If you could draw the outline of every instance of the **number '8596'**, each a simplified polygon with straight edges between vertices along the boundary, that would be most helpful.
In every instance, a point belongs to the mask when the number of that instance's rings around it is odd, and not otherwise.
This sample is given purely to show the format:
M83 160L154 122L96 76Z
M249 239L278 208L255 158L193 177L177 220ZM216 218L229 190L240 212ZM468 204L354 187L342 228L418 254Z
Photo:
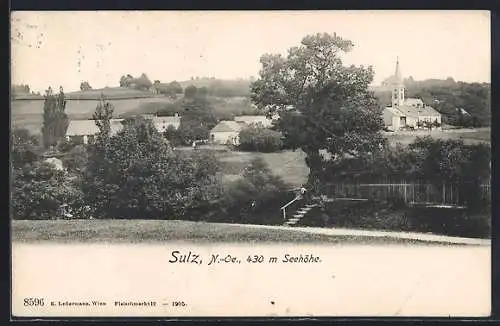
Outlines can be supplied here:
M42 298L24 298L24 306L44 306L44 299Z

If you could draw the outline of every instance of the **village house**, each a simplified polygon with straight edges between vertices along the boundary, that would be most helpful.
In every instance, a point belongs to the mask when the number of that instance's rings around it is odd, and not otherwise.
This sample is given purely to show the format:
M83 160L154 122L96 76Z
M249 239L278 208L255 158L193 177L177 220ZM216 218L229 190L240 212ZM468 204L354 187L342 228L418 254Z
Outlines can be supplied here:
M73 142L86 144L91 143L94 139L95 135L99 132L99 130L94 120L71 120L67 129L65 137L67 141L73 141ZM111 134L113 135L119 132L123 127L122 123L123 119L110 119Z
M214 144L231 145L235 145L235 146L239 145L239 134L242 129L248 125L243 122L231 121L220 121L210 132L210 142Z
M396 131L404 129L416 129L424 127L425 123L436 123L441 126L441 114L431 107L424 104L422 100L417 98L405 98L405 88L399 65L399 60L397 60L395 74L385 81L391 84L392 90L391 98L392 106L384 108L383 117L385 127L393 131Z
M170 127L172 127L177 130L180 126L181 118L177 113L173 116L160 116L160 117L155 114L143 114L142 116L143 118L151 120L153 124L158 131L158 132L163 133Z
M271 119L264 115L245 115L241 116L235 116L233 121L226 120L220 121L210 132L210 142L216 144L224 144L239 145L239 134L242 129L247 126L254 125L260 126L266 128L270 128L273 124L273 120L277 118Z
M94 120L71 120L67 129L65 137L67 141L74 141L72 142L87 144L92 142L99 130ZM160 133L164 133L170 126L176 129L178 129L180 125L180 116L177 114L173 116L166 116L160 117L153 115L144 114L142 117L151 120L154 126ZM123 125L124 119L110 119L111 134L114 135L123 129Z

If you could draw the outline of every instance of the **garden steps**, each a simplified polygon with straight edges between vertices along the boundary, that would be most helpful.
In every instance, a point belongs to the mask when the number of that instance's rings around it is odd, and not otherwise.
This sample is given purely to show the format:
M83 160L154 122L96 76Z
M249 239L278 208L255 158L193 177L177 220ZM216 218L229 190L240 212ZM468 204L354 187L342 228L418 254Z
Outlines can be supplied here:
M307 213L313 209L313 208L319 206L316 204L307 204L302 207L298 209L297 210L292 216L291 218L287 219L285 223L283 224L286 226L293 226L297 224Z

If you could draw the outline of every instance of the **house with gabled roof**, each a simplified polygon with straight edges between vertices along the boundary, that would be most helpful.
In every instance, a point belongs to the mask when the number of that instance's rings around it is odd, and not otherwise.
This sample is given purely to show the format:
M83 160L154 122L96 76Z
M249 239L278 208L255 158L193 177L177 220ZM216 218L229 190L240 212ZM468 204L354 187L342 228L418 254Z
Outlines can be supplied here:
M177 113L172 116L158 116L155 114L143 114L142 117L146 119L151 120L153 124L158 131L158 132L162 133L166 132L168 128L173 128L177 130L180 126L181 120L181 118Z
M235 146L239 145L239 133L247 124L243 122L223 120L218 123L210 132L210 142L216 144L231 145L235 145Z
M99 130L94 120L70 120L65 136L67 141L73 141L77 143L81 143L86 144L93 141L95 136L99 131ZM110 119L111 134L113 135L117 133L123 129L123 125L122 123L124 119Z

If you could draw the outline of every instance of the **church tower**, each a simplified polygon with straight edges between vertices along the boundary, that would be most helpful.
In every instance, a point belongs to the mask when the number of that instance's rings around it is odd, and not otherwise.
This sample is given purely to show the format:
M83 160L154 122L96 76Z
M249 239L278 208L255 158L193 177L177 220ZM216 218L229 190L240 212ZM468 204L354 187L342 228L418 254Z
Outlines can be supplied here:
M404 84L399 65L399 58L397 58L395 73L392 82L392 107L394 108L398 108L402 105L404 104Z

